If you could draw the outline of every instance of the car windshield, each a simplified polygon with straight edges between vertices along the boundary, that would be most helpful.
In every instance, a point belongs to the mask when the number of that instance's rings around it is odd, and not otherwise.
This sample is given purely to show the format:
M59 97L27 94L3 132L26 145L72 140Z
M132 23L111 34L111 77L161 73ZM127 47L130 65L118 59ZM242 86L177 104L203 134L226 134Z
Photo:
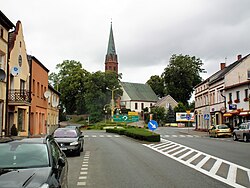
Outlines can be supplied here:
M218 129L228 129L228 126L226 125L220 125L219 124Z
M57 129L56 131L55 129L54 136L56 138L76 138L77 136L77 134L75 130L71 129Z
M0 144L0 168L16 169L17 168L32 168L43 167L47 167L49 166L49 162L48 151L47 146L44 144L28 143L16 142L7 142L9 143L4 143Z

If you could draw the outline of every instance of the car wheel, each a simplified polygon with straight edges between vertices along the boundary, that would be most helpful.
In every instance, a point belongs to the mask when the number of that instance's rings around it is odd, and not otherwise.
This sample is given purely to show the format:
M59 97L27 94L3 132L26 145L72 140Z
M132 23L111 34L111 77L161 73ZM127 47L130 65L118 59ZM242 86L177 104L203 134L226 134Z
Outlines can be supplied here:
M80 156L80 152L81 154L80 149L80 148L76 151L76 155L79 156Z
M236 134L233 134L233 140L236 141L238 140Z
M245 142L249 141L248 140L246 135L243 135L243 141Z
M83 152L83 145L82 143L81 150L79 151Z

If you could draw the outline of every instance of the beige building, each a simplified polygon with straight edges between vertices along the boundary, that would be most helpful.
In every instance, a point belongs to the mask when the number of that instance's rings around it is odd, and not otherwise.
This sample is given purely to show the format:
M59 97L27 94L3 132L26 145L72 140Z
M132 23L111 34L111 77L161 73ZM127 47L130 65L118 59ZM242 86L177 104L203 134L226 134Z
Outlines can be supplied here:
M8 88L8 112L7 117L8 115L7 126L7 134L10 134L10 130L13 125L15 125L18 131L18 136L28 136L29 132L29 109L31 102L31 97L29 89L30 87L30 68L27 56L25 43L23 33L22 25L20 21L16 22L16 27L14 31L10 33L9 50L10 54L9 58L8 77L8 82L7 80L8 85L7 90Z
M6 118L6 108L7 104L6 93L7 84L6 86L7 79L7 75L8 55L8 38L10 30L14 28L15 27L13 23L0 11L0 136L4 135L3 130L5 130Z
M45 95L45 98L46 96L48 102L47 113L47 133L51 133L58 127L59 123L59 101L60 93L56 90L50 85L48 85L48 90Z

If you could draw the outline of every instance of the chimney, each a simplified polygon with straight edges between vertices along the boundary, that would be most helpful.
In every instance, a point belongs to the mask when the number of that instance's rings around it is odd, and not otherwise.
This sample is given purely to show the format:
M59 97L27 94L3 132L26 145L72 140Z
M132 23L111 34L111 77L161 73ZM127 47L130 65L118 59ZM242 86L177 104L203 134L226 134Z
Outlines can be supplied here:
M242 55L240 53L237 57L238 62L242 57Z
M222 70L226 67L226 63L221 63L220 66L221 70Z

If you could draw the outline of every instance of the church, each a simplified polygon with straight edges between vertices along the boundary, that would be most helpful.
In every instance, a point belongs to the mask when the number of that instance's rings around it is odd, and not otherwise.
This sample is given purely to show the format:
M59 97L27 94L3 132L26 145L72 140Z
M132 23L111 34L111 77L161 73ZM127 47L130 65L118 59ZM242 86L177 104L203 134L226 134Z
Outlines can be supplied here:
M146 108L150 109L151 107L155 105L158 100L157 96L152 89L148 84L139 83L121 82L120 83L123 91L123 95L121 96L120 100L118 100L120 104L116 104L121 108L125 108L140 113ZM112 21L111 24L109 38L107 52L105 59L105 72L108 71L112 71L116 72L117 75L118 73L118 56L116 52L112 25Z

